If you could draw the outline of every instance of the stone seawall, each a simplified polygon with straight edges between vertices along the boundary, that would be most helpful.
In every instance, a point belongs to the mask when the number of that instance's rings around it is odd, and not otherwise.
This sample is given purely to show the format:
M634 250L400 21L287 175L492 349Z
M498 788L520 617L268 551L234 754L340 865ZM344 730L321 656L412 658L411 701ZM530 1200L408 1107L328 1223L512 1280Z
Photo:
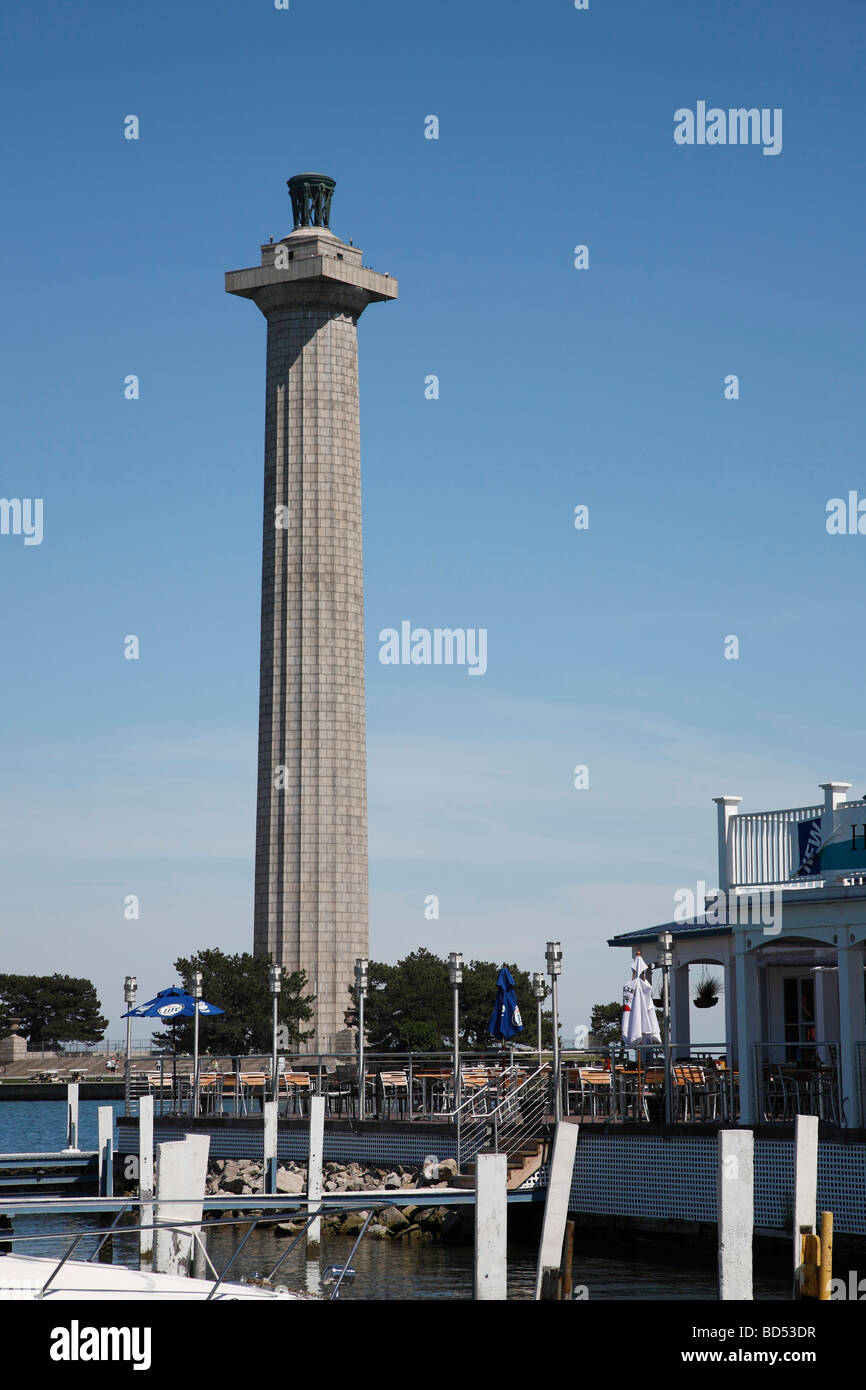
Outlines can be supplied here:
M428 1202L399 1207L375 1205L374 1194L383 1197L398 1191L416 1190L432 1198L436 1189L448 1187L450 1179L456 1174L456 1160L445 1159L435 1165L427 1164L424 1168L402 1165L385 1168L374 1168L355 1163L326 1162L323 1166L323 1192L332 1195L370 1193L370 1204L366 1209L343 1213L325 1212L322 1217L322 1229L337 1234L356 1235L372 1210L374 1216L366 1231L373 1239L419 1241L458 1237L463 1233L460 1208L433 1206ZM258 1160L213 1160L209 1166L205 1196L256 1196L262 1192L263 1166ZM307 1165L298 1161L278 1164L276 1184L277 1194L304 1197L307 1189ZM306 1214L299 1213L270 1227L277 1235L292 1236L303 1230Z

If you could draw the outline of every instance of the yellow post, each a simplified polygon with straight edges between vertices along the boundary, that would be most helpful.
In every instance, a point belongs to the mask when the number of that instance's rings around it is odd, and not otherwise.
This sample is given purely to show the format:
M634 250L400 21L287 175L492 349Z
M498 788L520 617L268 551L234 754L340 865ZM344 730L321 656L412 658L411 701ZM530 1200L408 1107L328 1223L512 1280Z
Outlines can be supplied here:
M821 1212L820 1258L820 1265L818 1289L818 1298L822 1301L829 1301L831 1292L832 1270L833 1223L833 1212Z

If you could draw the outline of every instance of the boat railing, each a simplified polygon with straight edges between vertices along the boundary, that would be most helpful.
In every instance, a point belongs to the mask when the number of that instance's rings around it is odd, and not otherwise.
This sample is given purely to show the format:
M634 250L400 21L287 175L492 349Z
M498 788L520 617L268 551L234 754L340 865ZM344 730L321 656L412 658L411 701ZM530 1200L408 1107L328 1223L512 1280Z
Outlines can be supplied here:
M263 1213L210 1218L204 1222L200 1214L187 1220L172 1217L171 1222L138 1222L121 1224L123 1218L147 1202L131 1198L121 1202L110 1225L79 1230L72 1235L69 1230L9 1235L5 1243L35 1244L69 1239L70 1243L54 1264L35 1295L37 1300L45 1297L65 1266L85 1239L96 1237L97 1242L85 1263L96 1262L107 1241L114 1236L139 1236L144 1232L174 1231L190 1235L203 1263L208 1267L213 1281L204 1301L213 1300L231 1272L253 1233L258 1227L284 1221L288 1213L298 1211L300 1207L288 1205L284 1198L278 1207ZM309 1235L310 1227L324 1215L346 1215L364 1210L365 1218L342 1265L332 1265L327 1271L328 1301L339 1298L340 1287L354 1279L352 1261L376 1213L383 1208L403 1205L390 1194L362 1192L353 1203L320 1202L312 1211L301 1212L299 1229L265 1276L241 1276L241 1281L277 1292L276 1276L300 1241ZM243 1230L243 1235L221 1271L217 1271L201 1238L200 1231L233 1227ZM460 1200L471 1201L475 1195L467 1192ZM201 1205L201 1199L187 1199L191 1205ZM371 1195L376 1197L375 1205L371 1207ZM173 1206L184 1199L172 1199ZM436 1199L441 1203L441 1192Z

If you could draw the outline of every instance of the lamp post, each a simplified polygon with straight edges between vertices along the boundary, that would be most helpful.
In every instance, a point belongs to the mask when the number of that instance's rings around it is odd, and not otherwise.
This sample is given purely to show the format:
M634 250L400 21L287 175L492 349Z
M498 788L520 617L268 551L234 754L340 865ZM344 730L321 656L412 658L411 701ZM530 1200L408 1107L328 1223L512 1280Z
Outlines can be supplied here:
M546 947L546 957L547 972L551 980L553 1024L553 1046L554 1092L554 1112L556 1123L561 1119L561 1092L559 1071L560 1065L558 997L558 978L561 973L562 963L562 950L559 942L547 942Z
M272 997L272 1096L274 1100L278 1100L277 1047L278 1019L278 1006L281 989L281 977L282 969L280 965L270 964L269 969L269 983Z
M669 975L672 964L672 935L668 930L660 933L657 941L658 951L658 963L663 969L663 1016L665 1071L665 1116L667 1125L673 1123L672 1108L671 1070L670 1001Z
M194 1073L193 1096L193 1114L197 1117L199 1106L199 1002L202 997L202 974L199 970L192 975L192 993L194 1001Z
M368 986L368 959L359 957L355 962L354 972L358 1006L358 1093L359 1119L363 1121L365 1117L365 1078L364 1055L364 1002Z
M130 1050L131 1044L131 1018L127 1016L125 1082L125 1099L124 1103L125 1115L130 1115L131 1089ZM124 987L124 995L127 1015L135 1003L137 991L137 978L128 974L125 978Z
M454 1110L458 1110L460 1099L460 1079L459 1068L460 1062L459 1039L459 988L463 980L463 955L459 952L451 952L449 956L449 977L453 993L453 1070Z
M538 1064L540 1069L542 1063L542 1016L543 1002L547 992L544 972L534 972L532 979L532 989L537 1005L537 1030Z

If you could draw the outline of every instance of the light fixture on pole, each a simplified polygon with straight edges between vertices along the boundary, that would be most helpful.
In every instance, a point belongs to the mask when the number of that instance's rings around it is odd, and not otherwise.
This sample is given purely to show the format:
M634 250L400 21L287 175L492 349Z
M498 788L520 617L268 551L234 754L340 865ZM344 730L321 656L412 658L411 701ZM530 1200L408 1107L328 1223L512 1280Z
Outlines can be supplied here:
M127 1017L125 1080L125 1101L124 1105L125 1115L130 1115L131 1089L131 1063L130 1059L131 1037L131 1018ZM131 1010L135 1003L137 992L137 978L128 974L125 978L124 987L124 996L127 1013Z
M557 1123L561 1118L562 1108L561 1099L558 997L558 980L562 967L562 950L559 942L546 942L546 958L547 972L551 980L553 1026L554 1109L555 1119Z
M192 996L194 1000L194 1071L193 1094L193 1114L197 1117L199 1109L199 1002L202 997L202 974L199 970L192 974Z
M358 1095L359 1117L362 1121L365 1117L365 1078L364 1055L364 1002L368 986L368 969L369 963L366 958L358 958L355 962L354 973L358 1007Z
M274 1100L278 1099L278 1071L277 1046L278 1024L278 1006L281 989L281 979L282 969L280 965L270 964L269 969L269 984L272 997L272 1056L271 1060L272 1070L272 1096Z
M672 949L673 937L670 931L664 931L659 934L657 941L657 964L663 968L663 1019L665 1066L665 1113L666 1123L671 1124L673 1120L672 1090L671 1083L670 992L669 977L673 959Z
M449 978L453 993L453 1081L454 1109L457 1110L460 1100L460 1085L459 1018L459 988L463 980L463 969L464 961L461 952L451 952L449 956Z
M538 1063L540 1069L542 1062L542 1014L543 1004L547 991L545 977L543 972L534 972L532 979L532 990L537 1003L537 1029Z

